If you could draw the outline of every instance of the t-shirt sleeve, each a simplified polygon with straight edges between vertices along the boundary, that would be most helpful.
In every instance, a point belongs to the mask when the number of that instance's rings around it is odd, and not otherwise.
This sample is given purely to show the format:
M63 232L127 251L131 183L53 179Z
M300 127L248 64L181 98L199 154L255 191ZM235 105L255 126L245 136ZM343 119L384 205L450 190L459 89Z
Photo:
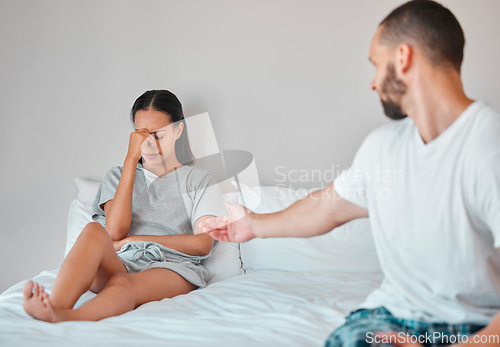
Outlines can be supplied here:
M109 201L113 199L116 192L121 175L122 171L120 167L114 167L108 171L101 183L98 190L93 204L92 215L93 220L100 223L105 228L105 223L104 204Z
M372 133L365 139L356 154L351 167L343 171L334 181L334 189L341 197L350 202L363 208L368 209L369 190L370 190L368 179L366 179L371 169L371 163L374 159L375 151L378 147Z
M494 248L500 248L500 151L490 158L482 168L479 168L476 178L476 202L478 207L477 211L480 219L488 228L491 232L494 240Z
M223 198L217 183L213 175L207 173L200 179L196 179L189 188L190 190L190 195L192 202L192 208L190 216L190 219L193 229L196 221L201 217L206 215L221 216L227 214Z

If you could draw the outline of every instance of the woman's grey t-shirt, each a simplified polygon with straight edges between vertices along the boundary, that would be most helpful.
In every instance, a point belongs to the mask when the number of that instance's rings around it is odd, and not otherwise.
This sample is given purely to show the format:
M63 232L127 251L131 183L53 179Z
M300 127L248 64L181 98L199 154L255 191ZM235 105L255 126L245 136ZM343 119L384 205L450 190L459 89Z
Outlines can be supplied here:
M129 235L160 235L193 234L193 228L197 219L206 215L220 216L226 214L224 202L214 176L208 172L192 166L183 166L161 178L157 178L149 183L146 175L151 176L152 174L144 169L141 164L137 164L132 199L132 220ZM122 173L122 167L117 166L109 170L101 183L94 202L92 219L105 227L105 218L103 206L106 202L113 199Z

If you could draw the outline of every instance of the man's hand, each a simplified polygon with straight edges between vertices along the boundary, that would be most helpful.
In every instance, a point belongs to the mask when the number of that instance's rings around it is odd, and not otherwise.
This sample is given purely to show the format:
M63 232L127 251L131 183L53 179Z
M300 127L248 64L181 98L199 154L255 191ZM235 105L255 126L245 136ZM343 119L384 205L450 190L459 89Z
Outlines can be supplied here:
M200 225L201 231L208 234L213 238L219 241L228 242L246 242L256 237L255 230L255 215L252 211L241 205L226 203L226 206L230 213L229 215L218 217L209 218L201 222Z

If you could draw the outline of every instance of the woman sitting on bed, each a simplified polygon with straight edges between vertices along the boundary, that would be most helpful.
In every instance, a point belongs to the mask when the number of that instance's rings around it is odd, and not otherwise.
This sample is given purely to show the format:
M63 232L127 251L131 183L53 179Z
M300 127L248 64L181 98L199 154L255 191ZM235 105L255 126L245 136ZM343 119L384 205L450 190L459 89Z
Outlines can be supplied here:
M213 175L189 165L194 159L190 148L181 104L175 95L166 90L153 90L145 93L136 100L131 111L131 118L136 130L131 133L128 150L123 167L114 167L105 175L96 197L93 218L96 222L90 223L83 230L62 264L50 296L43 287L29 280L24 287L24 308L27 313L38 319L50 322L73 320L98 320L130 311L147 302L170 298L206 286L206 269L201 263L211 252L214 242L210 236L200 232L199 223L210 216L219 216L227 213ZM73 310L76 302L88 289L99 295Z

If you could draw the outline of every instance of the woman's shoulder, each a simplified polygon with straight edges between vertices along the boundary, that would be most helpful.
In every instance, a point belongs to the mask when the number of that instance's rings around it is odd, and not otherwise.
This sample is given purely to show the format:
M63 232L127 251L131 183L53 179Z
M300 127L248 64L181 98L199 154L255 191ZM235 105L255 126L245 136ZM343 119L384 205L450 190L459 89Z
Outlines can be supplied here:
M118 166L114 166L107 171L103 179L102 184L105 185L117 185L121 177L122 171L122 167Z
M117 176L120 177L122 173L123 169L123 166L113 166L108 170L107 175ZM141 171L142 167L140 164L137 164L136 171Z
M209 171L192 166L184 166L183 169L185 174L186 180L188 187L197 187L201 185L205 182L209 182L210 185L216 182L215 177Z
M123 166L112 166L107 172L105 176L105 179L112 180L112 181L117 180L119 180L121 177L123 169ZM141 168L139 164L138 164L136 168L136 171L139 172L141 171Z
M107 171L106 176L111 176L120 177L122 172L123 168L122 166L113 166Z

